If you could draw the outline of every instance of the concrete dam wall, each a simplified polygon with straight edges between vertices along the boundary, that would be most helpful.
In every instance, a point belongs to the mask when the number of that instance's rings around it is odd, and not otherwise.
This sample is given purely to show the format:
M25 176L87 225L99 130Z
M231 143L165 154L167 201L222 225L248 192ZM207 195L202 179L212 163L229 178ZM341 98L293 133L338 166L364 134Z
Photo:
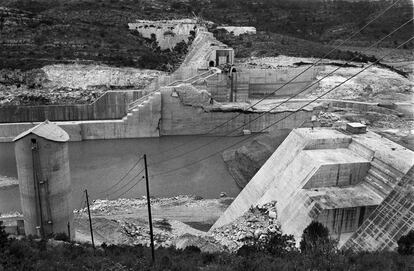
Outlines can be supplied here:
M55 123L68 133L70 137L70 141L78 141L96 139L115 139L128 138L155 137L159 137L159 123L161 115L161 96L158 91L144 97L144 98L138 106L126 114L122 119L116 120L77 121L69 122L57 122ZM35 126L38 123L4 123L0 125L0 142L9 142L17 135L22 132Z
M168 87L161 89L162 101L162 113L160 135L178 135L201 134L209 133L213 135L218 135L228 134L234 130L230 135L240 135L246 129L252 132L260 132L274 122L281 121L267 130L292 129L298 127L311 118L313 110L302 110L286 118L291 112L287 111L281 112L273 112L259 117L262 112L244 111L242 109L234 110L229 110L223 107L210 105L210 96L207 91L201 92L195 88L190 88L185 90L181 88ZM204 99L200 97L204 95Z
M391 249L395 249L398 241L401 236L405 235L411 230L414 223L414 167L412 167L385 200L368 217L362 225L351 237L345 244L344 247L356 251L373 251Z
M232 87L235 98L235 101L243 102L253 98L261 98L265 96L276 98L281 98L291 96L297 94L316 81L316 77L319 68L317 66L306 71L307 67L300 67L296 68L292 67L288 67L270 70L258 69L240 69L236 67L236 71L230 79L228 74L221 74L206 80L206 85L208 90L217 101L224 102L229 101L230 93ZM318 87L318 84L314 84L306 90L310 91ZM285 84L302 72L304 73L288 84ZM276 90L275 94L269 95Z
M260 206L269 202L277 201L277 208L278 220L284 233L292 234L298 242L303 231L311 221L319 221L329 229L331 236L339 240L341 247L356 230L368 238L373 234L372 230L359 230L363 222L369 217L373 217L377 213L376 218L369 218L377 221L380 217L376 210L377 206L394 206L400 213L409 195L398 193L393 197L400 199L390 204L383 204L396 190L400 181L414 164L413 152L391 141L371 132L364 134L352 134L337 130L300 128L293 130L290 134L245 187L239 195L213 226L215 228L228 224L240 217L252 206ZM389 231L381 226L381 238L387 243ZM407 212L407 219L397 223L404 225L412 220L412 214ZM403 225L395 230L402 234ZM374 225L387 225L385 222ZM355 236L355 240L362 237ZM373 243L367 239L366 243Z
M205 90L200 90L188 84L171 87L163 87L160 92L154 92L142 98L134 109L129 111L122 119L114 120L57 122L70 136L72 141L76 141L92 139L109 139L151 137L156 137L170 135L195 135L209 133L213 135L220 135L227 134L236 129L231 135L240 135L244 129L254 132L258 132L274 122L281 121L268 129L291 129L298 127L311 118L313 110L302 110L284 119L291 111L274 112L260 116L264 112L258 111L243 111L243 107L235 108L228 108L220 104L211 104L211 95ZM5 123L0 125L0 137L3 142L9 141L18 134L34 126L37 123ZM235 118L241 111L242 115ZM221 126L214 130L216 126Z

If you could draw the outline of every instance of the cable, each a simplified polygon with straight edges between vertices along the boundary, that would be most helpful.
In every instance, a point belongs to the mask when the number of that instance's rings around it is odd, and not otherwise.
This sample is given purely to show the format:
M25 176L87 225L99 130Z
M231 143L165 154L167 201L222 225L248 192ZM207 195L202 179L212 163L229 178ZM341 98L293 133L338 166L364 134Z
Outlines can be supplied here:
M141 182L144 180L144 176L141 176L143 177L134 184L134 185L124 192L117 197L118 198L120 198L130 191L130 190L136 186ZM135 176L134 179L139 176L139 174Z
M143 168L133 177L125 184L124 185L113 192L112 191L112 195L117 193L117 192L121 190L127 186L134 181L135 178L141 174L144 170L144 168Z
M234 132L238 130L255 121L266 114L270 113L277 108L291 100L299 95L314 85L333 74L337 71L343 67L340 66L335 69L318 80L309 85L297 93L287 99L283 100L282 102L268 110L259 114L258 116L238 127L228 133L223 137L231 135ZM221 139L217 138L188 151L166 159L155 162L156 164L163 163L167 162L174 159L187 155L187 154L203 148ZM380 43L385 39L392 35L399 30L412 21L414 19L410 19L376 42L366 49L365 51L369 50L373 47L377 46ZM347 64L352 61L355 57L348 62L344 63Z
M307 106L336 89L348 81L355 77L387 56L391 54L390 53L370 64L366 67L357 73L353 75L333 88L325 92L293 112L271 124L260 130L258 133L262 132L275 125L281 121L298 112ZM240 143L245 141L257 135L253 134L243 139L221 150L207 156L203 158L192 162L184 166L169 170L156 174L151 175L151 177L154 177L163 175L168 174L195 164L205 160L219 153L229 149L239 144ZM414 37L411 38L399 45L396 49L398 49L407 43L411 41Z
M97 198L98 197L103 195L101 194L106 194L113 188L119 184L124 180L126 176L128 176L131 171L138 165L143 158L144 157L141 157L124 175L114 184L108 188L102 191L98 192Z
M287 85L291 83L301 75L319 63L324 59L330 54L341 47L341 46L354 37L362 31L372 23L379 18L399 2L402 0L397 0L381 12L374 18L367 23L361 28L346 39L344 40L338 45L332 49L322 57L307 68L291 79L280 87L265 96L246 109L247 110L252 108L278 91ZM240 113L221 124L206 132L208 134L225 125L236 118L244 113ZM171 151L180 147L186 145L195 141L195 140L189 142L180 144L164 151L163 153L158 155L164 155L164 153Z

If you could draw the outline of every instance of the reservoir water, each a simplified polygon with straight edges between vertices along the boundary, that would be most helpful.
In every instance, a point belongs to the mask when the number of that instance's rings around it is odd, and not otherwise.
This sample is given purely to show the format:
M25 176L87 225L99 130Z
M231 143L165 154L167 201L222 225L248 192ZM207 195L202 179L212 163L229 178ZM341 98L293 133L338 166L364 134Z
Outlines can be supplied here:
M148 156L151 195L155 197L168 197L185 194L198 195L204 198L218 198L221 192L225 192L229 196L236 196L240 190L228 172L220 152L209 158L197 163L193 163L233 144L241 139L240 137L222 137L184 136L168 136L157 138L124 139L118 140L96 140L76 142L69 142L69 150L72 186L73 208L79 208L84 198L83 190L87 189L92 199L101 198L115 199L120 197L127 198L142 197L145 193L145 182L142 177L144 172L138 174L143 167L143 160L117 185L112 187L116 183L125 175L144 153ZM0 175L17 177L17 173L13 143L0 143ZM20 201L18 188L0 190L0 212L20 211ZM186 153L213 140L212 144L190 153ZM180 169L164 175L157 174L180 168ZM245 144L254 139L251 138L240 144ZM158 162L162 160L169 160L165 162ZM187 154L178 156L183 153Z

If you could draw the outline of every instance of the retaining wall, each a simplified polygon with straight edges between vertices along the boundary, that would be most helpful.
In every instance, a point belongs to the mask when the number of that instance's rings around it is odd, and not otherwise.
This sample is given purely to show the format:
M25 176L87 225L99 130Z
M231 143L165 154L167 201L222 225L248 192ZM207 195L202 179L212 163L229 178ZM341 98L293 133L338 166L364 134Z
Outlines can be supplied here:
M90 104L57 105L22 106L6 106L0 107L0 123L31 122L41 122L47 119L53 121L70 121L91 120L120 119L126 115L128 103L143 96L143 90L128 90L126 91L109 91L104 94L94 102Z
M236 129L238 130L230 135L240 135L245 128L253 132L259 132L276 121L280 122L266 130L292 129L298 127L311 118L312 114L314 114L312 110L302 110L286 118L285 117L291 113L289 111L266 114L260 117L261 112L244 112L239 116L240 110L226 111L223 109L211 109L201 106L184 105L177 96L173 96L173 88L169 87L161 89L162 101L162 114L160 135L189 135L210 133L211 134L226 134Z
M247 101L251 98L262 98L277 90L271 97L287 97L298 93L316 81L317 67L305 71L306 67L293 68L294 67L283 68L270 70L258 69L244 69L233 73L233 83L227 74L220 74L207 80L207 87L213 98L220 102L229 101L229 99L231 84L233 84L234 93L236 101L241 102ZM307 89L307 91L315 89L319 84L315 84ZM302 72L304 73L288 84L285 84Z
M112 120L79 121L59 122L55 122L70 135L70 141L77 141L97 139L113 139L134 138L155 137L159 137L159 121L161 117L161 97L160 93L154 93L147 98L138 108L129 113L121 119ZM11 142L15 136L39 124L34 122L30 123L6 123L0 124L0 142Z

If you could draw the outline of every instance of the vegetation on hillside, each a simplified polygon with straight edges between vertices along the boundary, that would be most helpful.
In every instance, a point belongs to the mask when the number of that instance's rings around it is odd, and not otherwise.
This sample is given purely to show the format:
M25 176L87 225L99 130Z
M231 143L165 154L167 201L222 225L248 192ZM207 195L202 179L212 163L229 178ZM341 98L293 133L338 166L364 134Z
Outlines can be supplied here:
M327 45L323 45L317 42L310 41L288 36L272 33L260 32L255 35L243 34L245 35L236 36L224 30L213 29L212 31L217 39L227 44L235 49L236 58L244 58L253 56L258 57L274 57L279 55L283 55L299 57L310 57L352 61L359 61L364 62L377 60L373 57L370 57L355 51L342 50L336 49L332 46Z
M318 42L327 43L346 38L366 24L392 3L391 1L350 1L338 0L334 1L284 0L259 0L255 1L245 0L212 0L208 9L200 8L200 12L205 18L220 24L239 25L250 25L255 26L257 30L287 35ZM402 0L359 34L355 36L349 44L360 45L364 46L378 39L413 17L412 0ZM411 37L413 33L412 25L408 25L393 36L385 43L386 47L392 47ZM407 47L413 48L413 41Z
M251 42L261 42L261 50L269 54L273 48L267 49L266 42L259 41L268 35L273 40L277 40L292 55L309 55L304 48L310 45L315 51L318 43L330 43L348 36L351 32L361 27L388 5L390 1L350 1L266 0L135 0L4 0L0 5L11 9L0 9L0 68L9 68L30 69L53 63L96 62L119 66L128 66L166 70L171 70L178 65L183 56L181 49L163 52L153 49L148 41L128 29L127 23L140 19L167 19L197 16L218 24L239 25L251 25L264 32ZM363 46L370 44L413 16L411 0L401 0L395 7L353 39L348 45ZM382 46L394 46L412 35L412 25L408 25L392 37ZM405 47L413 48L413 41ZM289 37L302 39L296 41ZM245 47L245 55L249 47ZM278 53L285 53L282 49Z
M414 264L414 255L403 255L393 252L354 253L337 251L335 248L325 249L319 247L309 246L306 250L301 252L292 246L292 237L276 233L265 241L257 240L241 248L236 255L224 252L216 253L203 253L196 247L188 247L182 251L171 248L160 248L156 250L156 262L152 266L150 258L150 249L142 246L129 246L103 245L94 251L90 245L53 241L37 240L30 237L21 240L8 239L0 223L0 270L178 270L182 271L189 270L235 270L239 271L248 270L374 270L409 270ZM303 234L313 236L305 242L318 243L326 243L326 235L320 235L308 232ZM56 239L66 239L60 236Z

